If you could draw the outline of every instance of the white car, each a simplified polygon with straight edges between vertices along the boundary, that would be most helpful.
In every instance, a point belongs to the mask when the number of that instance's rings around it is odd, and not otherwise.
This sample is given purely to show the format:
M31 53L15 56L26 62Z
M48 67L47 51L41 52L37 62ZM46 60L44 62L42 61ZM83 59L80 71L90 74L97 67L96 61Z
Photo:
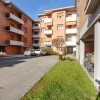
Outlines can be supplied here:
M28 48L27 48L24 53L25 56L33 56L34 54L34 49Z
M36 49L34 53L36 56L39 55L41 55L41 50L40 49Z

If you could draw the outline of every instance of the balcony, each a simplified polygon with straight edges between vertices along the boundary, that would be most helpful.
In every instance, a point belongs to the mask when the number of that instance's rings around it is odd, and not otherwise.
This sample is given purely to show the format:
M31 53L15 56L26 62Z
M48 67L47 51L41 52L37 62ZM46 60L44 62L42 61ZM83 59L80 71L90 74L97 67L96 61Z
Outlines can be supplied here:
M39 26L33 26L33 30L39 30L40 29Z
M76 15L74 15L66 17L66 21L77 21L77 19Z
M44 33L46 35L52 35L53 33L53 31L51 30L45 30Z
M34 48L35 47L39 47L41 45L38 43L33 43Z
M76 42L74 41L66 41L66 46L76 46Z
M52 42L48 41L47 41L43 43L45 44L43 45L48 46L52 46Z
M6 17L11 19L21 24L24 24L24 21L20 18L11 13L7 13L6 16Z
M66 34L73 34L77 33L77 28L73 28L69 29L66 29Z
M9 45L18 46L24 46L24 42L12 40L11 40L7 41L8 46Z
M24 31L18 29L11 26L7 26L6 29L7 31L12 32L17 34L24 35Z
M53 23L53 19L51 18L46 18L48 19L44 19L44 23L48 26L51 26Z
M93 14L97 8L97 6L100 6L98 5L100 2L100 0L87 0L87 3L85 8L86 14Z
M39 38L40 36L38 33L37 35L33 35L33 38Z

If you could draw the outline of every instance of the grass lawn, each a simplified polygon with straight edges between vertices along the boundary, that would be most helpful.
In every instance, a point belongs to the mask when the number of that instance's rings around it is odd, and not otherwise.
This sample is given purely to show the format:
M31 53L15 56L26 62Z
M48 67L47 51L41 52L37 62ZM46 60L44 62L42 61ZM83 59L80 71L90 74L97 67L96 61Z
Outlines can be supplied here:
M65 61L61 61L54 66L54 68L52 68L52 70L47 73L43 79L41 79L41 81L33 88L22 98L20 99L23 100L96 100L96 90L93 84L87 76L84 71L78 63L77 61L71 61L63 60Z

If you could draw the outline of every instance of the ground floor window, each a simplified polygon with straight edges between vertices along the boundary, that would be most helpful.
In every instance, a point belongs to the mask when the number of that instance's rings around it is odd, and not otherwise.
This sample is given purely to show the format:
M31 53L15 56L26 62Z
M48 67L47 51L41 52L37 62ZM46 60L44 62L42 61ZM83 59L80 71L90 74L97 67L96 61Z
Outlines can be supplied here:
M4 46L0 46L0 52L5 52L5 47Z
M73 54L73 47L67 47L67 54Z

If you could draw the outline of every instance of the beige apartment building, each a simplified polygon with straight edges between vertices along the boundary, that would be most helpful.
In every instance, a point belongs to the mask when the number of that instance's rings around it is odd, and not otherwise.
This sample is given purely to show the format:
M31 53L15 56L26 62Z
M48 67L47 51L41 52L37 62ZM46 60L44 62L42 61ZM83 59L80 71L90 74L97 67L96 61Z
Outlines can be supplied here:
M33 42L32 47L35 49L40 49L40 22L38 20L34 20L33 23L32 34L33 32L32 36L32 40Z
M77 24L78 28L76 29L78 29L77 40L77 54L76 56L80 63L80 64L84 66L85 64L85 60L89 58L89 55L93 56L90 58L93 59L87 62L87 63L91 62L90 63L87 67L86 65L86 69L90 69L91 72L91 69L93 69L93 74L92 78L96 86L98 87L98 85L99 85L97 81L100 81L100 0L76 0L77 16ZM94 65L92 66L93 68L91 68L90 64ZM90 73L88 70L87 71ZM88 57L87 55L88 53Z
M77 31L76 24L77 26L76 14L76 10L74 6L70 6L72 7L59 8L50 10L43 11L45 12L42 14L40 14L38 15L40 19L40 32L41 36L40 41L40 46L43 47L51 47L54 51L58 51L57 50L53 45L53 43L52 43L54 39L61 38L65 39L64 40L64 45L62 46L66 48L66 54L73 54L74 51L76 51L76 35Z

